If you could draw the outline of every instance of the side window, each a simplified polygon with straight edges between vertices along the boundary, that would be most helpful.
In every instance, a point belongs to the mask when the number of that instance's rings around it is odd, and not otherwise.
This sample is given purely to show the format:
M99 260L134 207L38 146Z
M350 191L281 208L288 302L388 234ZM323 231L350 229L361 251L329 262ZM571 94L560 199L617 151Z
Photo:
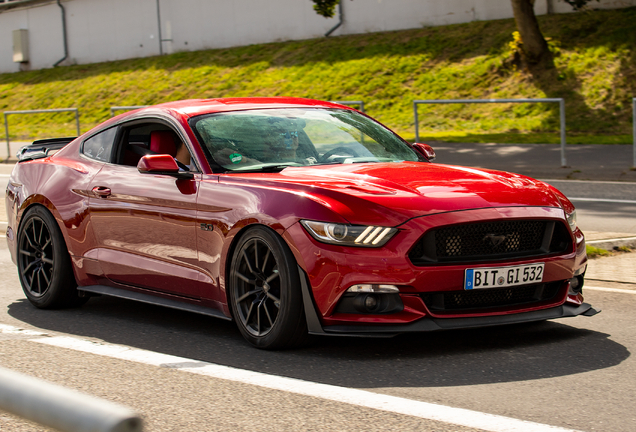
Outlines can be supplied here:
M83 142L82 153L90 158L105 162L109 162L111 157L112 150L117 131L117 127L113 127L97 134Z
M141 157L150 154L169 154L174 158L183 170L188 170L197 171L194 161L187 146L176 132L170 127L162 123L140 123L136 122L131 126L123 126L121 145L118 151L118 156L113 163L123 165L136 167Z

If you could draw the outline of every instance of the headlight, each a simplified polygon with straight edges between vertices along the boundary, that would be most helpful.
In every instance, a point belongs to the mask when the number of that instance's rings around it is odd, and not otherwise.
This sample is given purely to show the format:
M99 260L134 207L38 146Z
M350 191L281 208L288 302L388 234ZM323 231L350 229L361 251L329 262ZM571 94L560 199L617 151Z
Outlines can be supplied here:
M576 210L575 210L571 212L573 213L566 213L566 218L568 223L573 233L577 225Z
M395 228L376 226L350 225L306 220L301 220L301 224L306 228L313 238L320 242L345 246L370 247L382 247L398 230Z

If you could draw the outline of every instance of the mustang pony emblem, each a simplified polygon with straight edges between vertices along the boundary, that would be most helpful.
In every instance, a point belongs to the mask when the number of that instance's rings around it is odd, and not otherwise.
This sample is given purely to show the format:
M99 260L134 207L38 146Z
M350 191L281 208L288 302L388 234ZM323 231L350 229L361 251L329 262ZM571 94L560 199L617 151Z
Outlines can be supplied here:
M490 243L493 247L496 247L500 245L506 240L507 236L503 235L488 234L483 238L482 242Z

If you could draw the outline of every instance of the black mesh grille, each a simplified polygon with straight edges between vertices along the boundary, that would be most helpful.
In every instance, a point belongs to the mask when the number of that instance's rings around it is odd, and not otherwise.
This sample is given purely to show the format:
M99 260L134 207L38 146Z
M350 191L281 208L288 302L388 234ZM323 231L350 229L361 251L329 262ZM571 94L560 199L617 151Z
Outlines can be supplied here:
M491 289L481 289L465 291L453 291L447 292L425 293L421 295L427 307L432 311L458 311L487 309L505 306L526 305L545 301L554 298L558 293L560 287L564 286L564 281L558 281L549 283Z
M521 257L532 257L566 251L571 243L569 233L562 223L544 220L507 220L490 222L453 225L428 231L418 242L409 254L411 261L417 265L424 265L428 263L461 262L470 262L504 258Z

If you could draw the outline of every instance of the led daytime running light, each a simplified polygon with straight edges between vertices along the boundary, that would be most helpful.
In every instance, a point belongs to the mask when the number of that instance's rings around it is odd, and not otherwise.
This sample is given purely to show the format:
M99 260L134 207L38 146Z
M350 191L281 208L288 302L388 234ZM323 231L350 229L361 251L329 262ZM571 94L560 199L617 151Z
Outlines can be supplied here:
M301 224L311 235L315 239L320 242L345 246L372 247L382 247L392 236L399 231L395 228L376 226L353 225L304 220L300 220Z
M382 230L382 227L377 227L376 229L372 231L372 233L363 240L364 245L365 244L368 244L378 234L378 232Z
M359 243L363 241L363 240L371 230L373 230L374 227L370 226L366 228L358 238L356 238L355 243Z

